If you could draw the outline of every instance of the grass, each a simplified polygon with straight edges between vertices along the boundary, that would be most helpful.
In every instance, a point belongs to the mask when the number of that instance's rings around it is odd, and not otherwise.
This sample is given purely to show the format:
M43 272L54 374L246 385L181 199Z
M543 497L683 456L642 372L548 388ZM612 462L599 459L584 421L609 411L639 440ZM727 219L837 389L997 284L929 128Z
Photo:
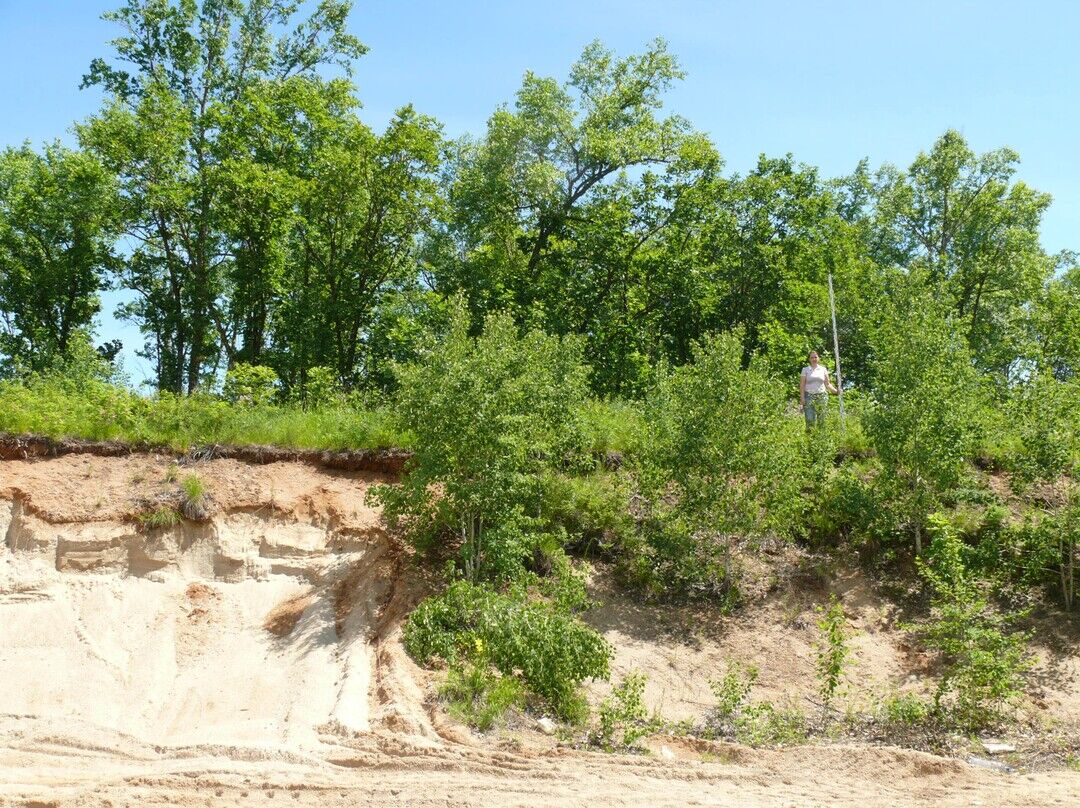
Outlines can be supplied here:
M179 512L173 508L166 506L162 506L152 511L142 514L137 517L138 521L144 528L151 529L173 527L181 522L182 518Z
M254 444L314 450L411 448L413 437L396 429L388 409L365 409L339 404L306 410L296 406L240 406L209 395L180 396L164 393L149 398L126 388L91 379L76 381L59 376L0 381L0 433L38 435L55 439L70 438L147 444L185 451L197 445L216 444L239 445ZM631 451L641 427L641 416L631 403L588 401L581 410L581 424L587 447L596 453Z
M389 412L338 405L312 410L289 406L240 407L209 396L180 397L164 393L154 397L143 397L125 388L92 380L77 384L58 378L38 378L27 381L0 381L0 433L32 434L55 438L75 438L149 444L184 451L197 444L263 444L299 449L349 449L409 447L410 437L393 429Z

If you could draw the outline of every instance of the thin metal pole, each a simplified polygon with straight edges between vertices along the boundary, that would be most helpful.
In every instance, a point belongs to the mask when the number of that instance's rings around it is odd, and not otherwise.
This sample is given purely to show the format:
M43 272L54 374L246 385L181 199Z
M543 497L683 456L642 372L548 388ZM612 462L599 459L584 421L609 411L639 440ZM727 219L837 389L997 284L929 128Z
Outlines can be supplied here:
M841 422L844 422L845 416L839 348L834 295L832 276L831 271L828 275L828 284L834 347L834 355L836 363L836 376Z

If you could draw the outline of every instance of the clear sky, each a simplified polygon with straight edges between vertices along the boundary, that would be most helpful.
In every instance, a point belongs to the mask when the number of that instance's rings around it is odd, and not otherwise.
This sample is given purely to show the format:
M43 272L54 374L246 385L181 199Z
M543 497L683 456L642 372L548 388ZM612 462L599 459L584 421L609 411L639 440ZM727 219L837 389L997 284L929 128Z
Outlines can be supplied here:
M397 107L408 102L443 121L447 134L480 133L493 108L512 97L525 70L561 78L586 43L597 38L620 53L636 52L655 36L664 36L689 75L670 95L668 107L710 134L732 171L746 172L760 154L793 153L797 159L820 167L826 176L849 172L862 157L905 166L947 128L958 128L978 152L1009 145L1021 154L1020 178L1055 198L1043 226L1043 244L1049 251L1080 247L1080 160L1080 60L1074 55L1080 24L1080 3L1073 0L904 0L548 0L541 2L454 0L354 0L351 29L371 50L357 65L355 79L367 122L380 129ZM101 100L96 90L77 90L91 58L111 55L107 43L116 30L98 18L120 0L0 0L0 146L70 137L70 124L94 112ZM142 342L135 329L115 323L108 314L117 297L109 293L99 337L122 337L128 369L140 379L149 369L130 352Z

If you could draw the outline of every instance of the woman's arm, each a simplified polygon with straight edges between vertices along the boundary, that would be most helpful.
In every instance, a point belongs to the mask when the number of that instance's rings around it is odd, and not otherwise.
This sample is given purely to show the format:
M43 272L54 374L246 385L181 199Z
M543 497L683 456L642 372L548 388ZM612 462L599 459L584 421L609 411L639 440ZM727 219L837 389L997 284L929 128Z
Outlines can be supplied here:
M827 370L826 372L826 387L829 393L833 394L837 394L838 391L836 386L833 383L831 375Z
M800 407L805 407L805 402L806 394L805 390L806 384L806 376L804 372L800 372Z

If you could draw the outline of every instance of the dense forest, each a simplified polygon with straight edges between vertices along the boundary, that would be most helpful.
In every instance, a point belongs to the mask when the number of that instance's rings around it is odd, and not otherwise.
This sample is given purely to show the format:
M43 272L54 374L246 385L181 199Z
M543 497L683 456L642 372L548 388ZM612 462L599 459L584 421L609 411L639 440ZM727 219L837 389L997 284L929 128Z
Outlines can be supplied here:
M119 29L110 56L92 62L82 85L104 89L104 106L75 127L78 145L6 148L0 161L0 430L172 444L244 441L328 447L404 445L415 452L402 482L379 491L387 518L420 549L448 561L447 588L413 613L406 640L416 659L445 659L470 702L524 699L504 683L515 680L567 720L581 719L580 681L607 673L608 650L575 616L588 603L578 564L589 557L616 564L626 585L651 596L738 608L741 559L776 538L821 550L850 551L922 582L928 616L913 631L948 663L933 701L919 716L970 727L1002 719L1023 690L1024 635L1009 627L1011 613L1037 602L1067 614L1076 609L1074 572L1080 553L1080 489L1072 479L1080 453L1080 265L1071 253L1049 254L1040 246L1039 224L1052 199L1019 179L1020 156L1007 147L977 155L957 131L946 131L905 167L856 162L848 176L828 177L790 155L764 156L744 175L725 170L721 147L663 105L683 70L662 40L626 57L590 43L562 80L526 73L515 97L493 111L482 134L448 141L438 121L406 105L380 133L363 124L350 70L366 49L346 28L349 2L324 0L302 20L286 0L128 0L108 17ZM808 433L798 415L798 375L812 349L834 370L828 283L832 277L847 417L832 403L825 425ZM139 325L154 390L139 395L126 388L115 345L93 345L104 289L127 292L118 316Z

